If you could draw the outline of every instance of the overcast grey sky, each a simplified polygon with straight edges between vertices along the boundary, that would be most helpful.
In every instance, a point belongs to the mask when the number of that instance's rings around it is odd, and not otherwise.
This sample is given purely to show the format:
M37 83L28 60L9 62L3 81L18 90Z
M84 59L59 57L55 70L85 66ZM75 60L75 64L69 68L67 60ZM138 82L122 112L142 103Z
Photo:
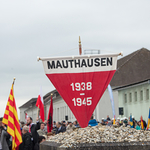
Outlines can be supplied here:
M38 97L40 85L43 87L43 95L54 89L54 88L44 73L42 62L37 62L37 56L46 57L72 55L78 55L78 37L81 36L82 45L83 49L100 49L102 53L107 53L109 52L114 53L123 51L124 56L143 47L150 49L150 8L149 10L150 0L81 0L57 0L53 1L49 0L30 0L22 1L18 0L10 1L12 0L0 1L0 73L0 116L3 116L10 90L13 79L13 77L16 77L15 87L14 88L16 102L18 107L33 97Z

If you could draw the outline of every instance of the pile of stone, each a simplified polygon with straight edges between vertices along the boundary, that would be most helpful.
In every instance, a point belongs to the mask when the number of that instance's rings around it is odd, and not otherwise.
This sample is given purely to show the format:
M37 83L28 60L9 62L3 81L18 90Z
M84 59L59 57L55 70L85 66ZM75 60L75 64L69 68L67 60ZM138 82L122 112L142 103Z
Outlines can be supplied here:
M122 127L117 127L111 126L113 127L103 126L96 126L94 127L78 128L76 129L72 132L71 133L67 132L61 133L54 136L49 137L48 140L49 141L58 143L62 143L61 147L67 148L68 147L77 147L75 146L81 143L94 143L119 142L139 142L150 141L150 131L138 130L128 127L120 126Z

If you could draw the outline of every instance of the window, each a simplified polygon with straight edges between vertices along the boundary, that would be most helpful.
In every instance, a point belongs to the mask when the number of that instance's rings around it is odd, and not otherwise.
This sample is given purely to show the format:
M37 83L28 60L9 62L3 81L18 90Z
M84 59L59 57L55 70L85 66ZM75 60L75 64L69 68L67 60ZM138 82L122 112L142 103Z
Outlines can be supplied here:
M135 102L137 102L137 93L136 91L134 95L135 97Z
M124 94L124 103L127 103L127 94Z
M132 102L132 93L129 93L129 101Z
M57 108L57 119L59 122L59 115L60 117L59 112L59 108Z
M141 89L140 94L140 100L143 101L143 91Z
M146 92L146 100L149 100L149 89L147 89Z

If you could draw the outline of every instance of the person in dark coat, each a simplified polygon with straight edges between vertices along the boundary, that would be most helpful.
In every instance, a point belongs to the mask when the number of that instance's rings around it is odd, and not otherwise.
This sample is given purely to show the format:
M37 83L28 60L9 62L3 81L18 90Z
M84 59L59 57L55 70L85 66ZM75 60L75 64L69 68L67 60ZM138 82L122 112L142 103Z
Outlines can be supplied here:
M34 149L35 150L39 150L39 144L45 141L47 139L43 136L39 136L38 143L35 144Z
M110 121L112 120L110 118L109 115L107 115L107 119L105 120Z
M27 125L29 128L29 133L31 133L33 138L33 148L35 144L38 143L39 133L38 135L37 130L41 129L40 128L40 124L38 120L40 118L37 118L37 123L35 124L33 123L33 119L30 117L28 117L27 120Z
M32 142L31 140L32 136L30 132L29 134L29 127L25 125L22 129L23 136L22 137L22 141L24 141L20 144L19 149L20 150L32 150Z
M66 127L62 126L63 125L59 122L57 122L56 125L57 129L56 130L56 134L59 134L61 132L65 132L66 131Z

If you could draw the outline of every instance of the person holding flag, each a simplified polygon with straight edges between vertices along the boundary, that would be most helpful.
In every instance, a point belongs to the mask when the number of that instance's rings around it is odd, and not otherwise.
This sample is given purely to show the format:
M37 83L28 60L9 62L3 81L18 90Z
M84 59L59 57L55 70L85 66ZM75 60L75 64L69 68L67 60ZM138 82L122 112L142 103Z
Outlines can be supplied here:
M39 118L36 119L37 123L35 124L33 123L33 119L30 117L28 117L27 120L27 125L29 128L29 133L31 133L33 138L33 149L36 144L37 142L38 144L38 140L39 136L37 132L38 129L39 131L40 127Z

